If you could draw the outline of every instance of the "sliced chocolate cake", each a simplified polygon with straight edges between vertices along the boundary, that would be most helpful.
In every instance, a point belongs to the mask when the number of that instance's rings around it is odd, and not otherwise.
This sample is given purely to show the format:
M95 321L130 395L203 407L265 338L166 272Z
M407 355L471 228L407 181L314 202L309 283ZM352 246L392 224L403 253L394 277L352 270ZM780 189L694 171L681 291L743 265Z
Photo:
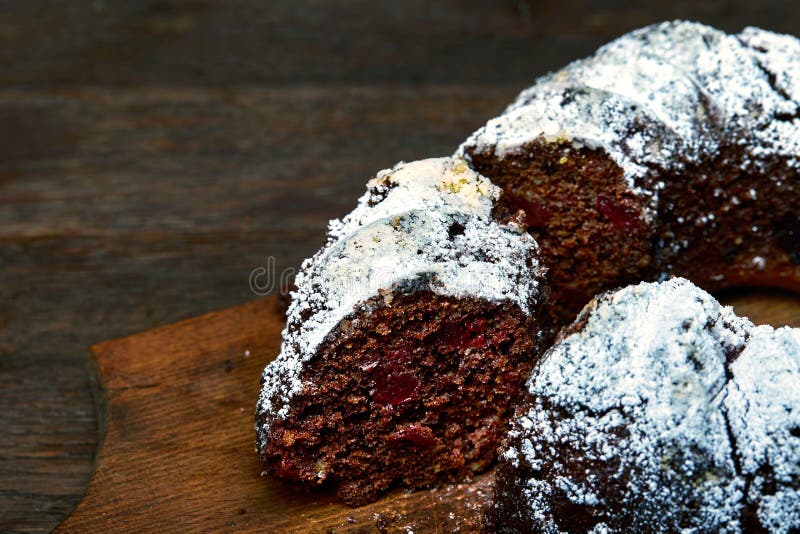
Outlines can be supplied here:
M558 532L797 532L800 527L800 329L754 326L684 279L674 279L660 283L644 283L600 296L589 305L543 357L527 384L529 395L512 420L512 428L502 450L496 475L495 501L487 515L489 530L503 533Z
M589 299L602 290L671 274L686 276L710 291L728 285L755 284L800 289L800 40L751 27L734 36L700 24L679 21L655 25L632 32L604 46L592 56L542 78L524 92L502 114L474 133L458 150L473 168L504 189L507 211L525 210L528 227L542 248L543 262L550 269L555 315L566 325Z
M257 444L267 472L307 487L334 487L343 501L356 506L373 500L394 483L417 489L441 481L458 481L492 464L510 413L538 354L540 338L539 308L545 290L535 241L514 223L501 225L491 217L500 190L457 158L439 158L399 165L377 175L353 212L340 221L331 221L327 246L303 264L291 302L280 355L265 369L256 417Z
M264 370L256 417L258 449L267 472L309 488L330 487L349 505L369 502L394 485L416 488L463 479L492 463L508 419L554 325L566 325L594 294L630 283L685 275L707 290L747 283L800 289L800 40L751 27L733 36L697 23L677 21L643 28L615 40L591 55L537 81L499 116L474 133L452 157L402 164L378 174L351 214L330 224L327 245L303 265L290 306L280 356ZM798 528L798 402L797 331L753 326L683 279L628 288L603 297L585 310L529 381L530 397L518 414L498 472L499 494L489 517L496 528L522 532L791 530ZM782 399L778 389L795 388Z

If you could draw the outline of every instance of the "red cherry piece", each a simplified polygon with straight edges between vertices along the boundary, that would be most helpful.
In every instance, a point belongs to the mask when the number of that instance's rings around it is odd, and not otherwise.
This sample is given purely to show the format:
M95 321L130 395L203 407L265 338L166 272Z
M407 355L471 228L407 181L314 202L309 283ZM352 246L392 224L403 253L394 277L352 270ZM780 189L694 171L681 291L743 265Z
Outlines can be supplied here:
M482 333L485 331L487 322L485 318L479 317L465 323L465 327L469 332L476 333Z
M402 441L410 442L420 447L428 448L437 444L438 440L433 434L432 430L428 427L415 423L399 429L387 438L390 443L396 443Z
M525 223L528 227L537 228L545 228L553 215L551 210L543 203L532 201L520 196L510 196L508 202L514 210L522 209L525 213Z
M597 196L597 208L599 212L605 216L614 227L620 230L625 230L637 226L640 222L637 210L617 201L613 198L602 193Z
M456 327L454 327L448 331L445 331L441 339L441 343L444 350L449 351L457 351L461 349L464 341L464 337L468 334L465 332L459 332Z
M372 394L373 400L381 404L387 404L398 405L413 400L418 396L419 380L412 375L404 373L392 373L390 372L377 377Z
M461 324L455 323L446 327L441 339L443 349L456 352L470 348L486 348L489 344L489 340L485 334L487 322L485 318L480 317L465 321Z
M485 335L481 333L476 335L468 331L464 328L460 329L456 327L445 333L442 339L443 348L448 351L455 352L469 348L485 348L488 344L487 340Z
M468 348L484 348L488 345L485 334L479 334L466 341L465 346Z
M360 368L362 371L369 372L373 371L377 366L379 364L376 362L369 362L371 363L361 365Z
M395 349L387 352L385 358L388 361L399 363L403 363L411 361L411 354L403 350Z
M515 385L519 382L520 378L519 374L514 371L505 371L502 375L502 383L507 384Z

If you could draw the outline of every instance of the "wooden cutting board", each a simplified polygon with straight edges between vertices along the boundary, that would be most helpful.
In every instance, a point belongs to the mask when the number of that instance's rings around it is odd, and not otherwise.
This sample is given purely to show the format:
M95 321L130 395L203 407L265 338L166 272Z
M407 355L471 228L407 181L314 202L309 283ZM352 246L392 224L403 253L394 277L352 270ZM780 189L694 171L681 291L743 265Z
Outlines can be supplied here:
M296 491L280 481L260 475L261 468L254 447L253 413L262 368L278 354L284 311L276 296L266 298L117 340L100 343L91 349L91 372L98 406L101 434L95 469L84 499L55 532L206 531L321 532L437 532L469 531L467 525L479 518L491 494L491 472L476 478L472 483L410 493L398 489L374 504L355 509L339 504L327 493L308 494ZM751 292L730 294L722 300L757 323L800 326L800 297L778 292Z

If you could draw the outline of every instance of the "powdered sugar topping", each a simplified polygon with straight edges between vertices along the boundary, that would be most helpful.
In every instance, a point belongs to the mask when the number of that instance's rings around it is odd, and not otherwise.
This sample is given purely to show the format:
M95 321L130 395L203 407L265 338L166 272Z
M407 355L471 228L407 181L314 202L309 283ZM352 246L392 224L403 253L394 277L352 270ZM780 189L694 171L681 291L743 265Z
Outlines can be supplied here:
M408 211L434 209L465 213L483 218L489 217L495 201L500 196L500 188L492 184L489 179L473 172L461 158L432 158L408 163L401 163L393 168L380 171L367 185L367 191L358 201L358 206L341 220L334 220L329 223L329 240L335 240L375 221Z
M578 319L578 330L562 339L546 355L528 383L532 399L530 409L513 423L510 448L501 455L501 461L528 465L535 477L520 482L534 522L546 531L560 532L559 518L550 505L555 497L592 509L597 528L613 530L620 523L651 531L674 531L684 529L741 532L741 514L745 507L758 508L759 519L777 532L800 525L800 500L797 492L800 461L800 376L798 330L757 327L717 303L711 296L681 278L665 282L632 286L602 297ZM771 497L762 489L776 481L779 490ZM764 465L770 466L771 479L764 483Z
M746 348L731 366L732 378L726 388L725 404L736 445L736 454L742 475L748 478L746 500L750 503L759 503L756 512L760 522L772 532L789 532L792 527L800 528L800 412L800 330L786 327L775 330L767 326L754 328Z
M696 163L714 155L722 144L741 145L750 152L743 165L762 165L764 160L777 154L789 157L794 166L800 153L800 120L798 112L798 88L800 84L800 40L750 27L736 37L697 23L678 21L653 25L625 35L599 49L592 57L574 62L556 73L544 77L520 94L504 113L474 133L459 149L459 153L492 152L501 158L524 149L524 145L537 139L601 149L621 167L630 189L655 203L660 185L658 177L665 171L677 171L689 162Z

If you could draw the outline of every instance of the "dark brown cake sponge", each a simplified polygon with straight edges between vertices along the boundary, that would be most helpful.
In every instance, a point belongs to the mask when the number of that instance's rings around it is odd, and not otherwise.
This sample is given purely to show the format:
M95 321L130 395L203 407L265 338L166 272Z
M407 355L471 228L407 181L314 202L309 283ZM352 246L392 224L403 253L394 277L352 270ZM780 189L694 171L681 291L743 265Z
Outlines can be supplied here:
M506 210L524 209L531 233L541 245L544 264L550 269L553 297L552 316L567 325L590 298L602 291L645 280L665 279L671 275L687 277L708 291L744 284L781 287L800 291L800 40L751 27L733 36L701 24L676 20L636 30L602 47L595 54L535 81L499 116L474 133L458 150L473 168L503 188Z
M360 305L355 313L343 320L300 373L303 389L292 398L290 417L272 420L260 446L262 458L269 471L282 478L300 482L307 487L335 487L341 500L353 506L370 502L395 483L412 488L426 487L441 481L460 481L492 464L513 405L534 362L531 355L537 352L537 340L529 335L539 325L513 304L495 304L469 298L443 297L423 290L406 292L387 292ZM273 414L259 412L256 423L263 426Z

